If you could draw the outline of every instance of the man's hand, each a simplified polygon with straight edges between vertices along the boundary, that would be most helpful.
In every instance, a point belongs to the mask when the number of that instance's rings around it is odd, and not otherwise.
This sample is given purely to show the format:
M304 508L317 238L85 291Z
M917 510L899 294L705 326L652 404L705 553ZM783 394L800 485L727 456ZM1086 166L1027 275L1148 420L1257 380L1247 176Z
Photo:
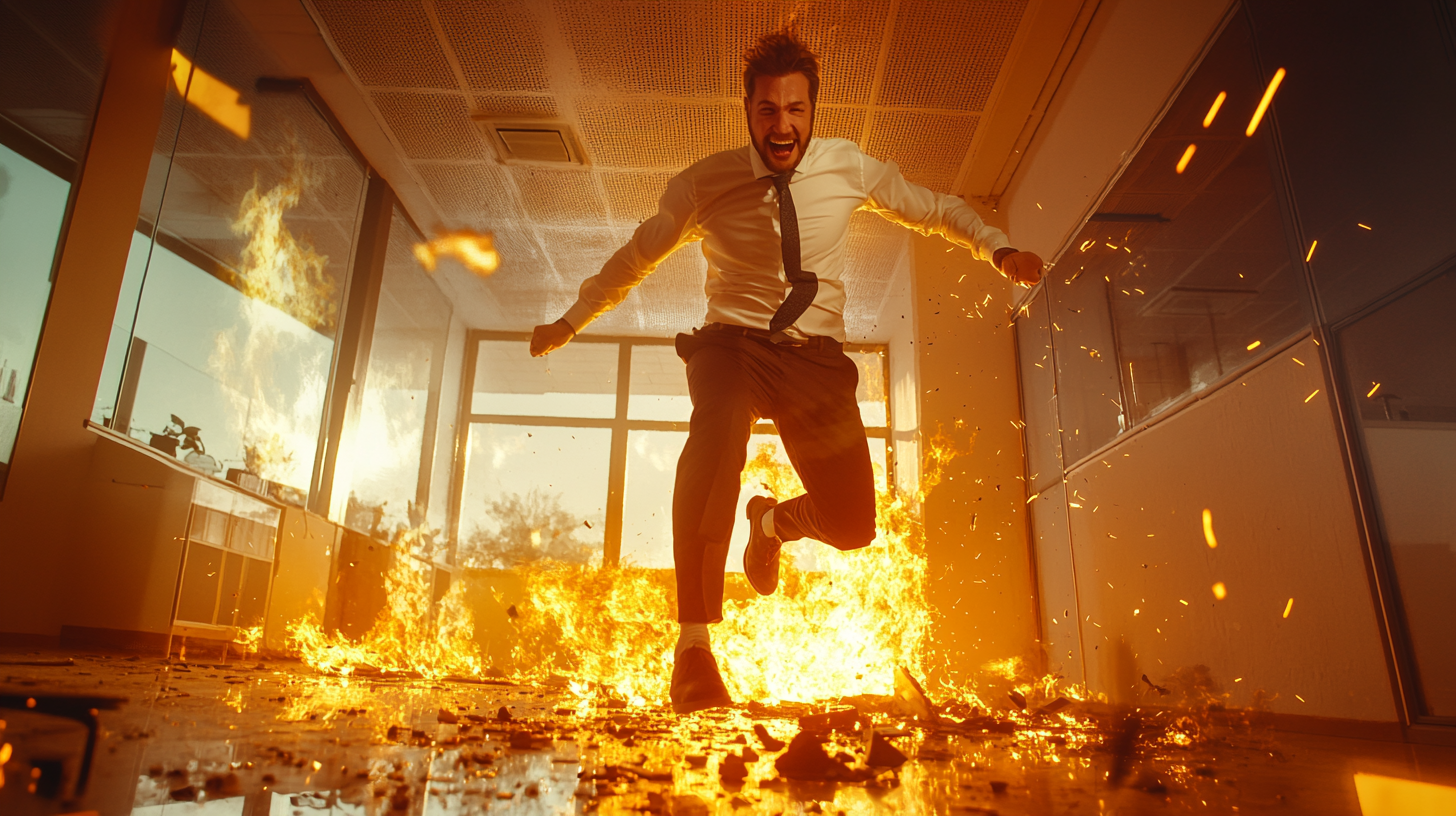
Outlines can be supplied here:
M1002 259L1000 267L1001 272L1017 285L1029 287L1037 283L1041 278L1043 263L1042 259L1035 253L1026 251L1016 251Z
M535 326L530 345L530 354L534 357L543 356L564 346L575 336L575 331L564 318L550 324Z

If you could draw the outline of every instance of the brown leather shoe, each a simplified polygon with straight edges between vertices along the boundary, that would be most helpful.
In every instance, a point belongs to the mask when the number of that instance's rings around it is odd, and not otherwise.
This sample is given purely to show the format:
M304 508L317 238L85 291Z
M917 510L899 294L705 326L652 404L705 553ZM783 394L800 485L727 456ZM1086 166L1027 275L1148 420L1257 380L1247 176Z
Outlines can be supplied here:
M754 496L748 501L745 513L750 525L750 538L744 553L744 573L751 586L761 595L771 595L777 590L779 583L779 570L782 541L762 532L762 516L778 503L775 498L764 496Z
M731 706L733 702L721 678L715 658L708 650L698 647L690 647L676 660L670 687L670 698L675 714L685 714L705 709Z

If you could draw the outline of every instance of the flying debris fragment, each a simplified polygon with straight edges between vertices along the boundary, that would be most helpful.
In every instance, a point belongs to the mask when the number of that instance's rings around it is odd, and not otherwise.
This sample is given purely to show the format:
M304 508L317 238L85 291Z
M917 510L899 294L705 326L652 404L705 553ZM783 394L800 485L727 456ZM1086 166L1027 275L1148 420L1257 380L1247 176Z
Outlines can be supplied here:
M415 244L413 252L420 265L428 272L434 272L440 257L445 256L455 257L473 273L482 277L488 276L498 268L501 259L493 244L493 235L466 231L442 233L429 242Z

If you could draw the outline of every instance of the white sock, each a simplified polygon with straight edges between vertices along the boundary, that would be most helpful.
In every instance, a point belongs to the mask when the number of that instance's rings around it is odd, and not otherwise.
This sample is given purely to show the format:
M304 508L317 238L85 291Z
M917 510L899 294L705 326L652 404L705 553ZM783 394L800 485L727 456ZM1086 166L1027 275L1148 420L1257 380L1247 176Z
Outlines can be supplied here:
M761 517L761 528L764 534L772 538L777 538L773 522L774 508L770 507Z
M674 653L675 660L681 657L688 648L699 647L711 652L708 625L704 623L680 623L680 633Z

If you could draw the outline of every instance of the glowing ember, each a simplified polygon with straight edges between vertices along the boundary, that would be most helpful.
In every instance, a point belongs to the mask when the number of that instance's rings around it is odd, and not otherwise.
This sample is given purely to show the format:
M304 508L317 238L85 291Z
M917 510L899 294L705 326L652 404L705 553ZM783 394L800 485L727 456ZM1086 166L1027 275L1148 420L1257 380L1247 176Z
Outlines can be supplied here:
M1294 599L1290 597L1282 614L1282 618L1288 618L1291 614L1294 603Z
M441 256L454 257L475 274L485 278L499 267L500 257L493 245L493 237L489 234L481 234L465 231L440 234L429 242L415 244L413 251L417 260L426 271L434 272Z
M1367 394L1367 398L1373 397L1376 392L1380 387L1380 383L1376 382L1378 383L1373 383L1372 387Z
M1227 588L1223 582L1216 582L1212 587L1213 596L1218 600L1224 600L1227 596Z
M1246 136L1251 137L1254 133L1266 112L1279 86L1286 74L1286 70L1282 67L1277 69L1261 99L1246 129Z
M1196 150L1196 144L1189 144L1176 165L1175 169L1178 174L1183 173L1191 160Z
M1259 347L1262 341L1256 340L1246 346L1246 350L1251 351Z
M1318 242L1314 239L1311 244L1307 253L1306 260L1307 264L1311 260Z
M1227 97L1228 93L1221 91L1215 99L1205 116L1202 123L1204 128L1210 127L1221 107Z
M1206 542L1209 548L1217 548L1218 544L1214 533L1211 510L1205 507L1202 514L1203 531Z

